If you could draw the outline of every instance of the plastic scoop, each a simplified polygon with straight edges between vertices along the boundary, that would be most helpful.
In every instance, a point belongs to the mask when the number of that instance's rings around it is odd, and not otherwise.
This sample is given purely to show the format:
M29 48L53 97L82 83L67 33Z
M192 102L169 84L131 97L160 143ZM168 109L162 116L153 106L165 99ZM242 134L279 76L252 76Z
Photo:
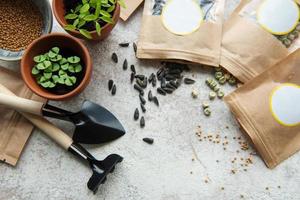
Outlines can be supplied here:
M93 173L87 184L88 188L95 193L101 183L102 185L106 180L108 174L114 171L115 165L122 161L123 159L122 157L116 154L112 154L108 156L103 160L98 160L94 157L85 149L80 145L74 142L68 135L45 119L39 116L21 112L19 112L33 124L47 135L61 146L66 150L67 150L73 154L77 157L85 161L91 168ZM9 90L0 84L0 92L4 93L8 95L15 95ZM15 108L11 105L1 104L10 108Z
M120 137L124 135L125 131L123 127L117 118L113 114L103 107L97 104L90 101L86 101L84 102L80 111L75 113L58 108L50 105L35 101L19 97L4 94L0 94L0 104L4 104L19 111L29 113L36 115L43 116L60 119L72 122L76 127L73 136L73 140L78 143L91 144L97 144L111 141Z

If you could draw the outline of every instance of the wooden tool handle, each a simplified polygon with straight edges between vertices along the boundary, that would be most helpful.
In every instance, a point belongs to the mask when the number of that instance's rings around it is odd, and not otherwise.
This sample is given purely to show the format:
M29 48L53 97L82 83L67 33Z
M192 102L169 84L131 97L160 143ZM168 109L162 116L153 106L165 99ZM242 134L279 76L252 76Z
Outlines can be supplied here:
M2 93L0 93L0 104L6 105L8 107L17 110L17 111L29 113L37 115L42 116L42 114L41 110L44 105L43 103L27 99L19 97L6 94Z
M68 149L71 145L73 142L73 140L66 134L61 130L55 126L47 120L39 116L34 115L26 113L20 112L20 114L21 114L26 118L33 124L38 128L44 132L46 134L52 139L65 149L68 150ZM7 88L0 84L0 92L8 95L15 96L17 96L9 90ZM15 107L10 107L13 108Z

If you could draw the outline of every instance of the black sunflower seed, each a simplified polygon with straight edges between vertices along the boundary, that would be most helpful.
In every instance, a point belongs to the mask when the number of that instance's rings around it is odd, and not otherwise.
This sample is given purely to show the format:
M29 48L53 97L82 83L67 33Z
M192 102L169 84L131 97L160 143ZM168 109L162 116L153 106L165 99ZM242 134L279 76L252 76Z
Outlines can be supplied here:
M167 79L163 78L161 80L161 87L166 87L166 80Z
M144 95L144 91L143 90L139 85L135 84L134 85L134 89L135 89L142 95Z
M138 74L140 75L135 75L135 78L142 80L146 79L145 78L145 76L143 75Z
M113 53L111 57L111 59L114 61L112 62L118 63L118 57L116 53Z
M185 84L194 84L195 82L195 80L189 78L185 78L184 81Z
M169 69L167 73L173 75L180 75L182 72L182 70L180 69Z
M167 81L176 80L176 77L172 75L169 75L169 74L165 76L165 78Z
M165 87L163 88L162 88L165 92L169 94L173 93L174 89L169 88Z
M157 97L155 95L153 98L153 102L158 106L159 106L159 102Z
M140 100L143 105L147 104L146 103L146 101L142 95L139 95Z
M131 71L135 74L136 74L136 70L134 65L129 66L131 67Z
M173 87L177 89L178 87L178 86L175 81L170 81L169 84L173 86Z
M148 80L150 84L153 80L155 76L155 74L153 73L149 76Z
M135 76L135 75L132 71L130 79L131 83L133 83Z
M153 144L154 143L154 139L150 138L143 138L143 141L149 144Z
M141 102L140 106L141 104L141 109L144 114L146 112L146 108L145 107Z
M136 108L134 114L134 120L138 120L139 118L139 112L138 108Z
M153 95L151 89L148 93L148 100L151 101L153 100Z
M109 80L108 83L108 88L110 92L113 87L114 81L113 80Z
M142 116L140 120L140 126L141 128L145 127L145 120L143 116Z
M136 79L136 83L142 88L143 88L143 81L139 79Z
M163 89L159 87L158 89L157 87L157 92L162 95L166 95L166 91Z
M174 87L170 82L166 84L166 88L168 88L174 90L177 88L175 87Z
M122 47L128 47L129 45L129 43L127 42L123 42L125 43L119 43L119 46Z
M137 51L137 46L135 42L133 42L133 49L136 55Z
M164 70L164 68L162 66L156 73L157 76L161 76L160 75Z
M123 70L127 70L128 66L128 62L126 58L123 63Z
M115 95L116 94L116 90L117 90L115 83L112 88L112 92L111 90L112 95Z
M156 87L157 81L156 77L154 75L154 77L152 81L152 86L155 87Z

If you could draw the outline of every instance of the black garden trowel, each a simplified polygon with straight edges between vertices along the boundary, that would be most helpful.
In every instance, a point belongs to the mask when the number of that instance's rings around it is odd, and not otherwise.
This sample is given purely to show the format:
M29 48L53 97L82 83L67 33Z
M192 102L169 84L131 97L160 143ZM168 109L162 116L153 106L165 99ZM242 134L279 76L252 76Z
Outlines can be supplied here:
M18 101L18 105L15 104L15 102L7 103L10 101L4 101L2 95L1 100L1 104L10 108L17 110L27 119L38 128L52 139L61 146L61 147L75 155L77 157L84 161L91 167L92 171L92 175L87 184L88 188L95 193L97 192L99 186L105 182L108 174L113 172L116 165L124 159L120 155L116 154L111 154L103 160L98 160L94 157L84 148L80 145L73 141L68 135L45 119L39 116L23 112L20 112L19 108L23 107L27 103L24 101ZM5 93L8 100L14 101L17 97L10 91L6 88L0 84L0 92ZM37 108L31 103L31 107L27 107L23 110L31 111Z
M123 127L117 118L113 114L103 107L97 104L90 101L86 101L84 102L80 111L75 113L61 109L51 105L23 98L10 96L5 94L0 94L0 104L4 104L8 106L12 107L22 112L30 113L36 115L49 117L63 120L72 122L76 126L73 135L73 140L78 143L89 144L97 144L111 141L120 137L124 135L125 131Z

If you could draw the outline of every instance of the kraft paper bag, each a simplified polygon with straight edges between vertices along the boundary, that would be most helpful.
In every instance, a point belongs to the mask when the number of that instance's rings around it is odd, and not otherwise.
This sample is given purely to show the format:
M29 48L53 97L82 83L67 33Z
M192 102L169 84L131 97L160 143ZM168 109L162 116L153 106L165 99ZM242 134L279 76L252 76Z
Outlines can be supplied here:
M288 49L278 38L282 36L276 36L266 30L257 22L256 15L261 3L265 0L242 0L237 9L233 12L231 16L224 24L220 65L226 69L243 83L249 81L264 71L269 67L280 61L300 47L300 40L299 38L293 41ZM300 24L298 24L297 29L300 29Z
M251 139L255 147L269 168L273 168L286 159L295 153L300 150L300 77L300 50L297 50L286 58L268 69L264 72L242 86L232 93L225 97L226 102L244 131Z
M167 29L163 22L162 14L168 5L176 0L145 0L142 24L139 38L137 52L137 57L143 59L179 60L187 62L199 63L214 66L219 66L220 59L222 28L222 24L225 2L224 0L197 0L196 4L200 5L201 9L204 14L204 19L198 28L192 32L189 32L185 34L177 34ZM188 0L182 0L182 2L186 2ZM178 15L183 15L179 11Z
M126 6L126 8L121 8L121 11L120 16L122 20L126 21L133 13L141 4L144 0L124 0L124 2Z
M15 166L30 135L33 129L33 127L30 122L29 122L16 112L6 108L0 105L0 156L0 160L11 165ZM43 99L33 94L25 85L20 75L14 72L0 66L0 83L12 91L17 95L21 97L45 102Z

